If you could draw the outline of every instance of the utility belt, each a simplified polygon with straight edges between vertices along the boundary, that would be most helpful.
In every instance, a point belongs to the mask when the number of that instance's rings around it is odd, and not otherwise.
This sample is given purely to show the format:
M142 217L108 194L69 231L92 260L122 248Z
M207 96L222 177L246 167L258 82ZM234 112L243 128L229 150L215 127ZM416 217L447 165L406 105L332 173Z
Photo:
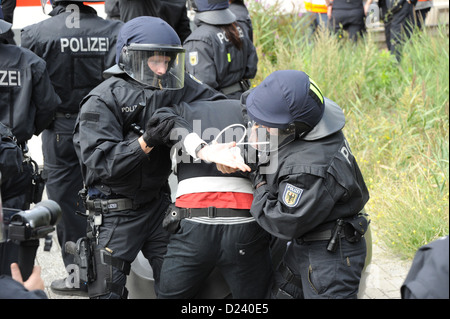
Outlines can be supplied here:
M165 213L165 217L163 221L163 228L165 229L170 233L176 233L179 229L181 220L186 218L201 217L217 218L220 217L251 217L250 211L242 209L218 208L214 207L202 208L181 208L177 207L172 203L168 208Z
M362 239L368 228L370 222L367 218L367 214L361 212L354 216L347 218L337 219L332 229L319 230L310 232L299 238L298 241L301 244L309 242L322 241L328 241L326 249L332 253L336 251L337 245L343 237L350 242L358 242ZM297 287L302 288L302 282L301 278L295 275L284 262L281 262L277 269L278 272L285 281ZM280 287L276 293L276 299L292 299L292 296L281 288Z
M336 221L333 227L334 228L310 232L297 239L300 244L307 242L320 241L328 241L327 250L331 252L336 251L337 245L341 238L345 238L349 242L359 242L366 232L371 221L367 219L367 214L363 213L359 213L351 217L338 219Z
M92 212L100 212L104 213L121 211L126 210L134 210L138 208L138 205L133 204L132 200L128 198L106 199L102 199L87 199L85 203L86 209Z
M231 85L220 89L220 90L223 94L228 95L237 92L243 92L247 91L250 87L250 84L248 80L241 80Z

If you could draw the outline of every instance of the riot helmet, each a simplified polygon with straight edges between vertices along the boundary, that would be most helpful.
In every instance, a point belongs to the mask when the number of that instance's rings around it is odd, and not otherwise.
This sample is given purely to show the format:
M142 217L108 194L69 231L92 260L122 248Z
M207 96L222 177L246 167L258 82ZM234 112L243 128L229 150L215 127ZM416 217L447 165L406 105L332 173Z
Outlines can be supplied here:
M132 78L141 83L159 89L179 89L184 87L184 81L185 51L177 34L173 28L163 20L159 18L147 16L142 16L133 19L124 24L120 30L117 41L116 56L116 62L120 68Z
M199 20L209 24L216 25L221 25L230 24L236 21L236 17L233 12L229 8L229 4L228 0L189 0L190 6L196 13L195 17Z
M316 140L332 134L342 129L345 124L345 117L341 108L334 102L324 97L318 85L304 72L293 70L283 70L273 72L257 87L243 94L241 102L248 116L250 137L248 138L251 146L253 141L259 151L273 151L282 147L297 139ZM271 149L266 149L268 144ZM266 144L262 141L271 142Z
M12 24L2 19L4 19L4 18L1 6L0 9L0 35L7 33L11 28L12 26Z

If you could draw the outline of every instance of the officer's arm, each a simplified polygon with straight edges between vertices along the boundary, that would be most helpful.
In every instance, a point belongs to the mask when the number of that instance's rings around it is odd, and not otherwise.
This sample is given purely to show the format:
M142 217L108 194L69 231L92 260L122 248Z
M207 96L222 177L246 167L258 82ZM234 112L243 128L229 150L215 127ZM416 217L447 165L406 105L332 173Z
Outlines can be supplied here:
M56 109L61 102L60 98L56 93L52 84L46 68L46 62L40 58L36 57L35 62L32 67L33 81L33 89L31 98L36 108L35 120L34 123L35 129L34 134L38 135L52 122Z
M115 114L109 108L106 103L96 96L91 96L85 100L81 107L79 124L76 129L74 137L78 141L80 149L80 159L84 165L98 177L107 180L113 178L121 178L134 170L144 160L148 160L147 156L142 150L138 139L125 139L123 132L123 128Z
M265 184L254 190L254 197L251 209L251 213L257 219L259 224L267 231L272 234L283 239L290 240L293 238L298 238L311 229L322 223L329 214L335 203L324 184L323 179L313 175L303 174L286 176L279 180L279 184L274 186Z

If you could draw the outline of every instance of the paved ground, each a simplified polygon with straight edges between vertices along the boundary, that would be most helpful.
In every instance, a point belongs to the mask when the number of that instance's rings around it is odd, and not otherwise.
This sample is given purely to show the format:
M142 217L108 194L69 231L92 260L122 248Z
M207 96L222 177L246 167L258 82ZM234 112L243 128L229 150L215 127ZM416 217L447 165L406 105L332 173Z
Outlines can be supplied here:
M376 236L375 232L372 232L373 242L378 244L373 245L372 262L367 269L367 277L365 281L366 289L360 298L365 299L400 299L400 288L405 279L411 265L411 261L404 261L388 250ZM42 267L42 274L46 287L46 291L50 299L74 299L80 297L68 297L57 295L51 292L50 285L53 280L65 278L66 274L60 252L60 248L54 232L54 238L52 247L49 252L43 251L44 243L44 239L41 240L36 259L36 263ZM29 144L31 156L39 163L42 163L42 156L40 138L34 137Z

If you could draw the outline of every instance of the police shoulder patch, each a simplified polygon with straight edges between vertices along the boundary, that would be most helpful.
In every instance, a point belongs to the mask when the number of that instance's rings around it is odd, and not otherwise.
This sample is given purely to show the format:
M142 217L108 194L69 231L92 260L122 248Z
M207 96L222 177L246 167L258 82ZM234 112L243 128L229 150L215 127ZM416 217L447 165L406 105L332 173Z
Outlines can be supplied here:
M194 52L189 52L189 61L192 66L194 66L198 64L198 52L196 51L192 51Z
M298 205L300 199L303 192L303 189L300 188L287 183L284 190L282 198L284 204L289 207L294 207Z

